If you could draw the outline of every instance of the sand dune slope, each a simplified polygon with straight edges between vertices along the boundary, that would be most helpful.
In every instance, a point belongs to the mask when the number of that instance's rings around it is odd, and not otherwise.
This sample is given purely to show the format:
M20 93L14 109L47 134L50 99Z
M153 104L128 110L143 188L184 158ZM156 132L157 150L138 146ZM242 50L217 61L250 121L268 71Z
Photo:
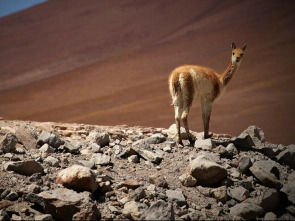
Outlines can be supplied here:
M126 124L159 127L167 127L174 122L174 115L168 91L167 79L170 72L177 66L184 64L198 64L210 67L221 73L227 66L230 59L230 44L233 39L238 46L248 42L246 54L237 75L232 81L225 94L213 107L210 130L217 133L227 133L235 135L249 125L254 124L263 128L268 141L285 144L294 143L295 126L295 93L294 54L295 44L294 15L295 1L168 1L115 1L71 1L71 5L65 1L49 1L26 10L0 19L0 116L10 119L71 122L110 125ZM189 118L192 129L199 131L203 130L201 121L199 104L194 104Z

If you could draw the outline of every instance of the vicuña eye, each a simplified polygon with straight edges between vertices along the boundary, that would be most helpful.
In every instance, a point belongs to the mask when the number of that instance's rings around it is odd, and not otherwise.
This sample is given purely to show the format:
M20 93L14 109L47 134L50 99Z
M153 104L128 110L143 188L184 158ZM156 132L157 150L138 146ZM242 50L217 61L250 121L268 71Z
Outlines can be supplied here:
M232 54L233 55L235 55L234 51Z
M241 58L243 55L245 54L241 54Z

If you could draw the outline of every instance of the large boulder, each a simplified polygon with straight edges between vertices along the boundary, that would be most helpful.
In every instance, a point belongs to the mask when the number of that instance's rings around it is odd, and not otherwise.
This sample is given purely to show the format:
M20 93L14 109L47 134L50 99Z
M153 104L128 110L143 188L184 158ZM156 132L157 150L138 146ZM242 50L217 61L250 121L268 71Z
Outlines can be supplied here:
M226 178L227 174L227 170L220 165L210 160L205 156L207 155L201 155L192 161L191 161L187 169L188 173L197 179L197 180L200 185L204 185L209 186L214 184Z
M29 125L22 124L16 131L15 134L20 142L23 144L26 149L36 149L37 147L37 141L38 137L36 131L36 129Z
M33 175L35 173L41 173L43 172L43 168L42 167L39 163L34 160L26 160L26 161L8 162L4 164L3 168L7 171L13 171L19 174L29 176Z
M14 152L16 148L16 145L18 141L17 137L12 133L8 133L4 135L0 141L0 151L1 149L4 153L13 152Z
M275 162L271 160L262 160L254 163L252 167L250 167L250 170L253 175L264 185L268 187L279 189L281 187L281 183L279 179L280 173L278 168L277 167Z
M263 143L265 143L265 137L264 133L261 128L258 127L254 125L253 126L249 126L247 129L242 132L242 134L248 134L251 138L255 146L258 147L262 146Z
M78 193L72 190L64 188L58 188L51 190L42 192L37 195L33 194L29 194L26 196L26 200L32 202L30 203L35 203L43 207L43 211L48 214L51 214L54 220L98 220L100 217L100 213L98 209L92 201L86 194L82 193Z
M56 183L59 183L68 188L73 189L79 191L87 191L94 192L98 187L98 183L96 183L96 177L94 173L88 168L83 166L78 165L74 165L72 166L60 171L57 175L56 179Z

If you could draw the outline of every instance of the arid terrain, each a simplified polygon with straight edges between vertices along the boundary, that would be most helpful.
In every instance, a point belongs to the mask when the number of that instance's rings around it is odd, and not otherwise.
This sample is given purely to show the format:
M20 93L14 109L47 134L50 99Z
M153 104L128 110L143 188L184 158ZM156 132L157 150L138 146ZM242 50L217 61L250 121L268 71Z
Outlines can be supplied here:
M295 143L295 114L295 78L294 69L295 29L295 1L267 1L263 0L239 1L147 1L126 1L113 0L109 1L70 1L50 1L0 19L0 115L6 119L84 123L102 125L118 125L158 127L168 128L175 120L167 83L168 76L175 67L184 64L197 64L210 67L221 73L225 70L230 60L231 50L230 45L233 40L238 45L248 44L243 61L237 74L231 82L224 96L214 104L210 127L213 133L231 134L236 136L250 125L257 125L264 129L268 142L287 144ZM199 104L194 104L189 119L192 130L203 131Z
M44 221L57 220L223 220L295 220L295 145L286 146L267 142L262 129L256 126L249 126L237 137L223 134L216 134L210 139L202 139L203 133L190 132L198 138L194 144L190 145L182 127L182 135L184 146L176 144L173 138L176 132L175 125L165 128L114 126L105 126L48 122L12 121L0 118L0 125L0 220L40 220Z

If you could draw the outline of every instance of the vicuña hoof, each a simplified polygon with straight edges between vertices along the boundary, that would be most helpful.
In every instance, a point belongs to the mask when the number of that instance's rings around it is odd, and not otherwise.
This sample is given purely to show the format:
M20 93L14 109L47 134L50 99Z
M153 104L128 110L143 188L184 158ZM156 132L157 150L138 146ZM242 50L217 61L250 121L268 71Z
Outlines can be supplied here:
M206 135L205 133L204 138L205 139L207 139L212 137L214 135L212 134L214 133L210 132Z

